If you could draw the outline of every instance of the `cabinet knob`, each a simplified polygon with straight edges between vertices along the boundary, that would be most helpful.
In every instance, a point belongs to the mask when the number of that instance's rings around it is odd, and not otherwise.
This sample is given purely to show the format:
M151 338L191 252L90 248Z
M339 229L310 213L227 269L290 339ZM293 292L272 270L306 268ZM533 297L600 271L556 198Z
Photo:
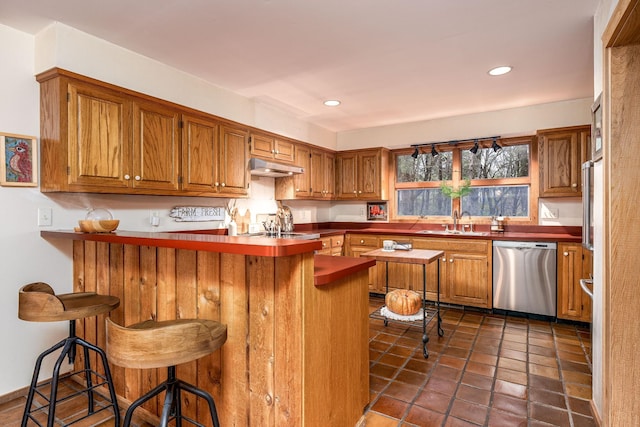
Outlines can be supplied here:
M446 257L442 257L444 258L441 258L441 261L446 262Z
M220 184L222 185L220 186L225 187L225 183L224 182Z
M358 190L358 194L361 194L362 193L361 189L359 192Z
M565 251L563 254L566 258L569 254L569 253Z
M325 249L327 245L326 242L322 242L323 249L324 247Z
M301 190L298 188L297 187L295 191L298 192Z
M337 245L341 245L343 243L341 241L337 241L336 243Z
M361 239L360 242L362 244L364 244L364 240Z
M142 178L138 175L136 175L134 179L137 181L140 181L141 179Z
M131 175L125 174L124 177L125 180L130 180L131 177L129 176Z
M217 183L216 181L214 184L215 187L218 187L219 185L218 181Z
M352 192L355 194L357 194L357 191L355 190Z
M452 263L453 263L454 260L453 259L449 259L449 262Z
M275 154L280 154L279 150L275 150Z
M276 150L274 149L272 149L271 152L272 154L276 154Z
M577 188L577 183L574 183L570 186L572 186L572 188Z

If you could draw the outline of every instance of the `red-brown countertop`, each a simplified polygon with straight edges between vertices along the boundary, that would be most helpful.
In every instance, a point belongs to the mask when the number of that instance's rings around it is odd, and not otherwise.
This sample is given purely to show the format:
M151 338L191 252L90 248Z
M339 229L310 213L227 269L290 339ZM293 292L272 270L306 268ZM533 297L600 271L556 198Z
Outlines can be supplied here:
M314 258L314 283L316 286L325 285L357 272L376 265L375 259L371 259L347 257L323 255L316 255Z
M41 231L41 237L46 238L59 238L71 240L80 240L146 246L164 247L171 248L258 256L273 257L290 256L322 249L322 243L318 240L282 239L237 236L233 237L221 235L180 233L118 231L111 233L85 233L68 230L58 231Z
M419 233L423 229L439 230L442 228L428 227L423 226L411 228L405 224L396 224L392 223L375 225L371 224L349 223L344 224L344 228L339 228L339 223L329 223L316 225L306 224L296 225L296 232L308 232L319 233L323 237L349 233L383 235L394 235L411 237L438 238L444 239L451 238L494 240L532 241L553 242L581 242L581 227L577 226L562 227L558 226L508 226L505 232L490 232L486 235L475 235L453 234L448 235ZM479 226L476 231L488 231L488 226Z

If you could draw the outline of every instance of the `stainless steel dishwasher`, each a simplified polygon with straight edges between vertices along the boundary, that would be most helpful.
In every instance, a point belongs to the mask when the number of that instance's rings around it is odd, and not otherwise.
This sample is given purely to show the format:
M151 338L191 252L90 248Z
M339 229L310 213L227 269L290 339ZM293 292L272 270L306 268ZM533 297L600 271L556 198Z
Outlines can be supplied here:
M540 242L493 241L493 307L497 309L549 316L556 316L556 296L557 264L556 257L557 247L556 243Z

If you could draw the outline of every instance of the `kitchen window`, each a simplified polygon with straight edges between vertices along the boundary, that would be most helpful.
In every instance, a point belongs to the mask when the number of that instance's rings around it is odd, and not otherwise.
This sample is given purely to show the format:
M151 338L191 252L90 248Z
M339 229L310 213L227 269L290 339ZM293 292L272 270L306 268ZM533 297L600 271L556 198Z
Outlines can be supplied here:
M533 137L504 138L497 141L502 148L496 151L492 148L492 141L479 141L479 148L475 154L470 151L474 143L435 146L439 154L433 156L429 145L422 148L417 157L412 156L413 150L403 150L394 152L395 219L413 220L422 218L451 216L454 210L467 213L474 217L506 216L512 219L530 220L533 208L537 210L537 203L531 201L538 194L531 189ZM448 189L454 193L463 187L462 197L449 197L443 193Z

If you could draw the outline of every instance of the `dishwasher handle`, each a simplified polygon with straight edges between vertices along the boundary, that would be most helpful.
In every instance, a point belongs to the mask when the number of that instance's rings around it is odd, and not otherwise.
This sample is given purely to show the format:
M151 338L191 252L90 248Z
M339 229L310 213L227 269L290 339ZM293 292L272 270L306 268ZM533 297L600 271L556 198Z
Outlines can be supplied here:
M593 301L593 293L592 289L590 289L588 285L593 285L593 279L580 279L579 282L582 289Z

